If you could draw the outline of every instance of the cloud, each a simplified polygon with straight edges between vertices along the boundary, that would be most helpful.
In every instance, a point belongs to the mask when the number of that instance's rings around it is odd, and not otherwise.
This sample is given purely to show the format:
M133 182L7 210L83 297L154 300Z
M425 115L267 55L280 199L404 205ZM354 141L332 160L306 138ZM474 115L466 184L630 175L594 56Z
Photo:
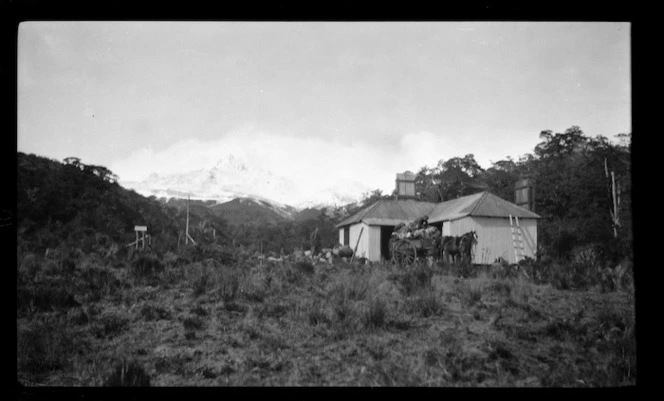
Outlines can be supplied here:
M482 167L489 168L491 149L470 135L455 136L424 131L406 133L399 138L398 152L390 152L379 142L367 145L359 142L341 142L321 137L298 137L282 133L264 131L253 127L246 127L225 134L218 139L206 141L195 139L182 140L162 150L157 150L147 147L136 151L127 158L113 163L110 169L120 176L121 181L132 181L145 179L152 173L163 175L211 168L220 160L231 154L250 168L268 171L278 176L283 176L298 183L304 192L315 193L337 186L352 186L351 182L359 182L371 190L379 189L386 193L392 193L396 173L408 170L415 172L425 166L433 167L440 161L473 153Z
M219 160L231 154L252 168L269 171L274 174L286 176L293 180L307 182L312 190L324 188L340 180L355 180L366 183L370 186L374 178L374 167L381 159L380 151L356 147L352 144L340 143L320 138L300 138L287 135L247 129L231 132L216 140L206 141L195 139L182 140L162 150L155 150L150 147L139 149L126 158L112 163L110 168L125 181L141 180L153 173L164 175L213 167Z

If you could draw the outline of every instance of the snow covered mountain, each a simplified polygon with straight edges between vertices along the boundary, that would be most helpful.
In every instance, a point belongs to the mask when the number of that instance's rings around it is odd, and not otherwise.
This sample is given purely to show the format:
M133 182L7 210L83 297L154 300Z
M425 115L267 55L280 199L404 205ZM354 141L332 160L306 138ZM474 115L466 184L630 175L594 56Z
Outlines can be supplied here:
M212 200L218 203L225 203L237 198L252 199L269 206L286 218L294 212L307 208L319 208L343 205L361 200L363 194L372 190L367 186L357 181L335 180L329 177L323 178L326 183L315 188L305 182L298 182L271 172L251 167L244 161L233 155L227 155L208 168L178 174L162 175L154 173L142 181L119 181L121 185L145 196L155 196L159 198L188 198L202 200Z

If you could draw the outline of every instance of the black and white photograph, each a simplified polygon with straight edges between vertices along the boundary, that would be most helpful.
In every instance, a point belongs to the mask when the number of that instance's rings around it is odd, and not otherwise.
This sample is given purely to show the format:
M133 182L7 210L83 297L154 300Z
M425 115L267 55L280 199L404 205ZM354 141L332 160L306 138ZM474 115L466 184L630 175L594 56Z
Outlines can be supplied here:
M16 50L16 309L17 382L22 387L367 387L607 388L636 386L637 377L632 199L632 23L616 21L365 21L35 20L18 23Z

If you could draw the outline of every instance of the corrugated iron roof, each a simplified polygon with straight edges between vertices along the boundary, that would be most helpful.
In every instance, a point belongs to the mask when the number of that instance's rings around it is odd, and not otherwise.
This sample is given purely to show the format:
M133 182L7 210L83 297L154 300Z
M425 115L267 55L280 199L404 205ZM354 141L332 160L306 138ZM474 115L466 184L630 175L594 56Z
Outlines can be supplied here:
M412 200L380 200L375 203L363 209L336 225L337 228L363 221L368 224L373 225L395 225L401 222L405 222L412 221L425 215L429 215L436 205L435 203Z
M488 217L509 217L509 215L516 216L520 218L542 218L539 215L524 208L518 206L486 191L440 203L430 212L428 223L434 223L453 220L467 216Z

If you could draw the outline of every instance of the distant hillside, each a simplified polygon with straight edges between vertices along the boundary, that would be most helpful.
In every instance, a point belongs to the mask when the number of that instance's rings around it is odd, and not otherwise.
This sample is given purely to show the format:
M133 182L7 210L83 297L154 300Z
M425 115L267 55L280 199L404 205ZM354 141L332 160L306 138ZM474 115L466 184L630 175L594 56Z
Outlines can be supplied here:
M306 208L299 212L294 216L294 221L301 222L312 219L317 219L322 216L320 215L325 213L325 209L321 208Z
M266 202L261 201L250 198L237 198L230 201L212 206L209 208L215 215L221 217L229 223L233 225L245 224L249 225L260 224L274 224L289 220L287 217L275 211L274 207Z
M196 213L203 218L211 215L222 218L230 225L237 225L241 224L250 225L263 225L289 221L300 223L311 219L316 220L326 213L327 208L308 208L298 211L291 207L251 197L238 197L228 202L218 203L213 200L189 200L190 213ZM159 200L166 205L185 211L187 204L187 199L177 198L160 198Z
M166 247L176 247L179 234L184 230L186 214L182 211L159 202L154 198L148 199L131 190L124 189L116 183L114 173L102 166L86 165L72 157L65 163L30 154L17 152L17 229L19 245L34 251L41 251L64 244L90 251L115 244L127 244L135 239L134 225L148 225L157 244ZM190 215L190 232L197 234L199 239L206 234L206 228L214 227L222 231L226 223L205 208L195 208Z

